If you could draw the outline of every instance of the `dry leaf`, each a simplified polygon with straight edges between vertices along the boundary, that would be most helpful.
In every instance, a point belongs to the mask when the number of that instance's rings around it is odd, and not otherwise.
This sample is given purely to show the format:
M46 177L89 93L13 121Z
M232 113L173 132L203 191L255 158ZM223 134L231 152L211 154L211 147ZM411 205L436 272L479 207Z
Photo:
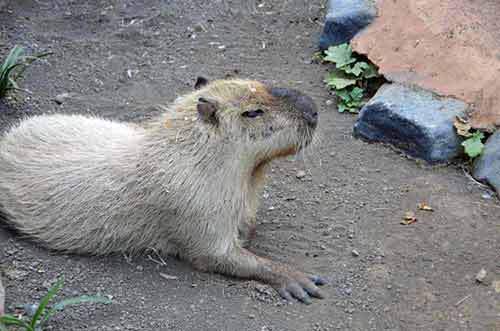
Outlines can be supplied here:
M172 120L168 119L167 119L164 124L165 128L173 128L173 125Z
M402 222L401 220L401 224L405 225L409 225L413 223L417 222L417 218L416 218L414 213L410 211L408 212L406 212L404 218Z
M471 137L472 135L471 131L470 133L471 127L471 126L467 121L462 118L458 116L456 116L454 123L455 128L457 129L457 133L461 136L466 137Z
M434 211L434 209L425 203L419 203L418 205L418 209L420 210L427 211Z

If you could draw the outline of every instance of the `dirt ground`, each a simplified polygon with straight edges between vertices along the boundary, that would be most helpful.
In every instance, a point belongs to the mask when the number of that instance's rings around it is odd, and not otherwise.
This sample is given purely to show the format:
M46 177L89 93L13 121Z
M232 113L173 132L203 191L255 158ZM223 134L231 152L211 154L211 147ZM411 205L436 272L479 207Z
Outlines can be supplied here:
M196 272L188 264L166 257L166 266L153 261L159 257L92 257L64 255L46 250L17 234L0 228L0 265L6 274L7 308L11 312L15 304L36 302L59 274L66 275L66 285L61 297L98 293L112 297L115 303L107 306L81 306L64 311L51 322L51 330L398 330L500 330L500 294L494 290L500 279L500 205L491 192L467 178L460 164L432 168L406 158L385 146L368 144L351 137L355 117L338 114L328 101L333 99L322 83L326 68L310 61L316 49L324 13L320 3L297 0L240 1L218 0L205 1L117 0L94 1L58 0L13 0L0 13L0 56L17 43L39 50L50 49L56 52L46 62L31 67L22 85L33 93L0 105L0 125L4 129L21 117L47 112L86 113L122 120L140 121L159 113L154 104L171 101L179 94L189 91L197 75L219 78L234 74L301 89L313 96L320 108L319 142L302 157L276 162L262 197L257 238L251 248L260 254L327 277L330 283L323 288L327 297L310 305L286 304L267 287L256 283ZM406 226L400 224L405 212L415 211L419 222ZM74 94L60 106L51 100L57 95L66 92ZM475 276L482 267L488 271L485 284L476 283ZM425 202L434 208L434 212L416 211L419 202ZM303 180L295 178L299 169L308 172ZM162 277L160 273L178 277L170 280Z

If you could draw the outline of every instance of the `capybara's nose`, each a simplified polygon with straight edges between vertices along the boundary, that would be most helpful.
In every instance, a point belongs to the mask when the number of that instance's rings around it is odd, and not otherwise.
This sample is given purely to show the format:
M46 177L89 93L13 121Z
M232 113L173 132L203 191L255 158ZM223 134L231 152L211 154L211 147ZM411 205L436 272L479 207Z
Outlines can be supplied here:
M271 88L271 94L276 97L286 99L286 101L293 105L296 110L300 112L303 118L310 127L315 128L318 123L318 114L316 105L311 97L299 91L293 89L283 88Z

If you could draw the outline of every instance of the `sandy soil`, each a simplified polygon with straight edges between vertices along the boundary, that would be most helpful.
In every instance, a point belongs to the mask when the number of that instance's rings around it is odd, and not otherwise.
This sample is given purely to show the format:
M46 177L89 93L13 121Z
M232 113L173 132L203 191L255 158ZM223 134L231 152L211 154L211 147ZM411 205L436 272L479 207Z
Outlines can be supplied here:
M17 303L37 302L58 275L65 274L67 281L61 297L98 293L112 297L115 303L108 306L82 306L66 310L51 323L51 330L371 330L500 330L500 295L493 286L500 278L500 206L490 191L466 178L460 164L431 168L404 157L384 146L367 144L352 138L353 117L339 114L327 101L333 99L322 83L326 68L310 61L316 49L324 13L319 3L298 0L253 2L221 0L204 1L112 0L83 2L72 0L12 0L0 13L0 56L16 43L32 47L32 51L50 49L56 53L46 61L31 68L22 84L34 94L0 105L0 125L4 129L22 117L46 112L89 113L120 120L141 121L158 113L153 104L171 101L179 94L189 91L197 75L219 78L234 74L298 88L312 95L321 108L319 133L321 141L302 158L281 160L275 164L264 192L257 237L252 246L255 252L325 276L331 281L324 289L327 297L310 305L286 304L267 287L256 283L196 272L190 266L171 258L162 266L146 256L129 259L123 256L95 257L64 255L46 250L18 234L0 228L0 267L5 271L6 307L10 312ZM408 226L400 225L404 213L411 210L416 212L418 222ZM75 94L60 106L51 99L64 92ZM489 272L484 284L477 283L474 278L482 267ZM434 208L434 212L415 211L419 202L425 202ZM302 180L295 178L298 170L306 170L307 176ZM160 273L176 276L176 280L164 279ZM360 254L353 257L353 248Z

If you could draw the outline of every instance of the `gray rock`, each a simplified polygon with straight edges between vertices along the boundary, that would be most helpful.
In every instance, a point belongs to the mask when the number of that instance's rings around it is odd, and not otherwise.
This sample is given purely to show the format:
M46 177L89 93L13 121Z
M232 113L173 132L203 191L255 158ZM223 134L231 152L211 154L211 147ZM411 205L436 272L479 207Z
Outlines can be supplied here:
M384 84L376 94L362 109L354 128L355 136L374 142L381 142L388 143L402 150L408 155L426 160L431 163L441 162L453 159L463 153L462 138L458 136L454 127L455 116L466 116L467 105L463 102L452 98L441 98L427 91L398 84Z
M372 1L368 0L329 0L327 8L327 12L324 29L320 37L320 49L324 50L333 45L337 45L348 42L361 30L373 21L376 15L376 10Z
M485 144L484 150L479 158L475 162L473 172L473 176L478 180L489 184L494 187L498 194L500 195L500 131L498 131L489 137Z

